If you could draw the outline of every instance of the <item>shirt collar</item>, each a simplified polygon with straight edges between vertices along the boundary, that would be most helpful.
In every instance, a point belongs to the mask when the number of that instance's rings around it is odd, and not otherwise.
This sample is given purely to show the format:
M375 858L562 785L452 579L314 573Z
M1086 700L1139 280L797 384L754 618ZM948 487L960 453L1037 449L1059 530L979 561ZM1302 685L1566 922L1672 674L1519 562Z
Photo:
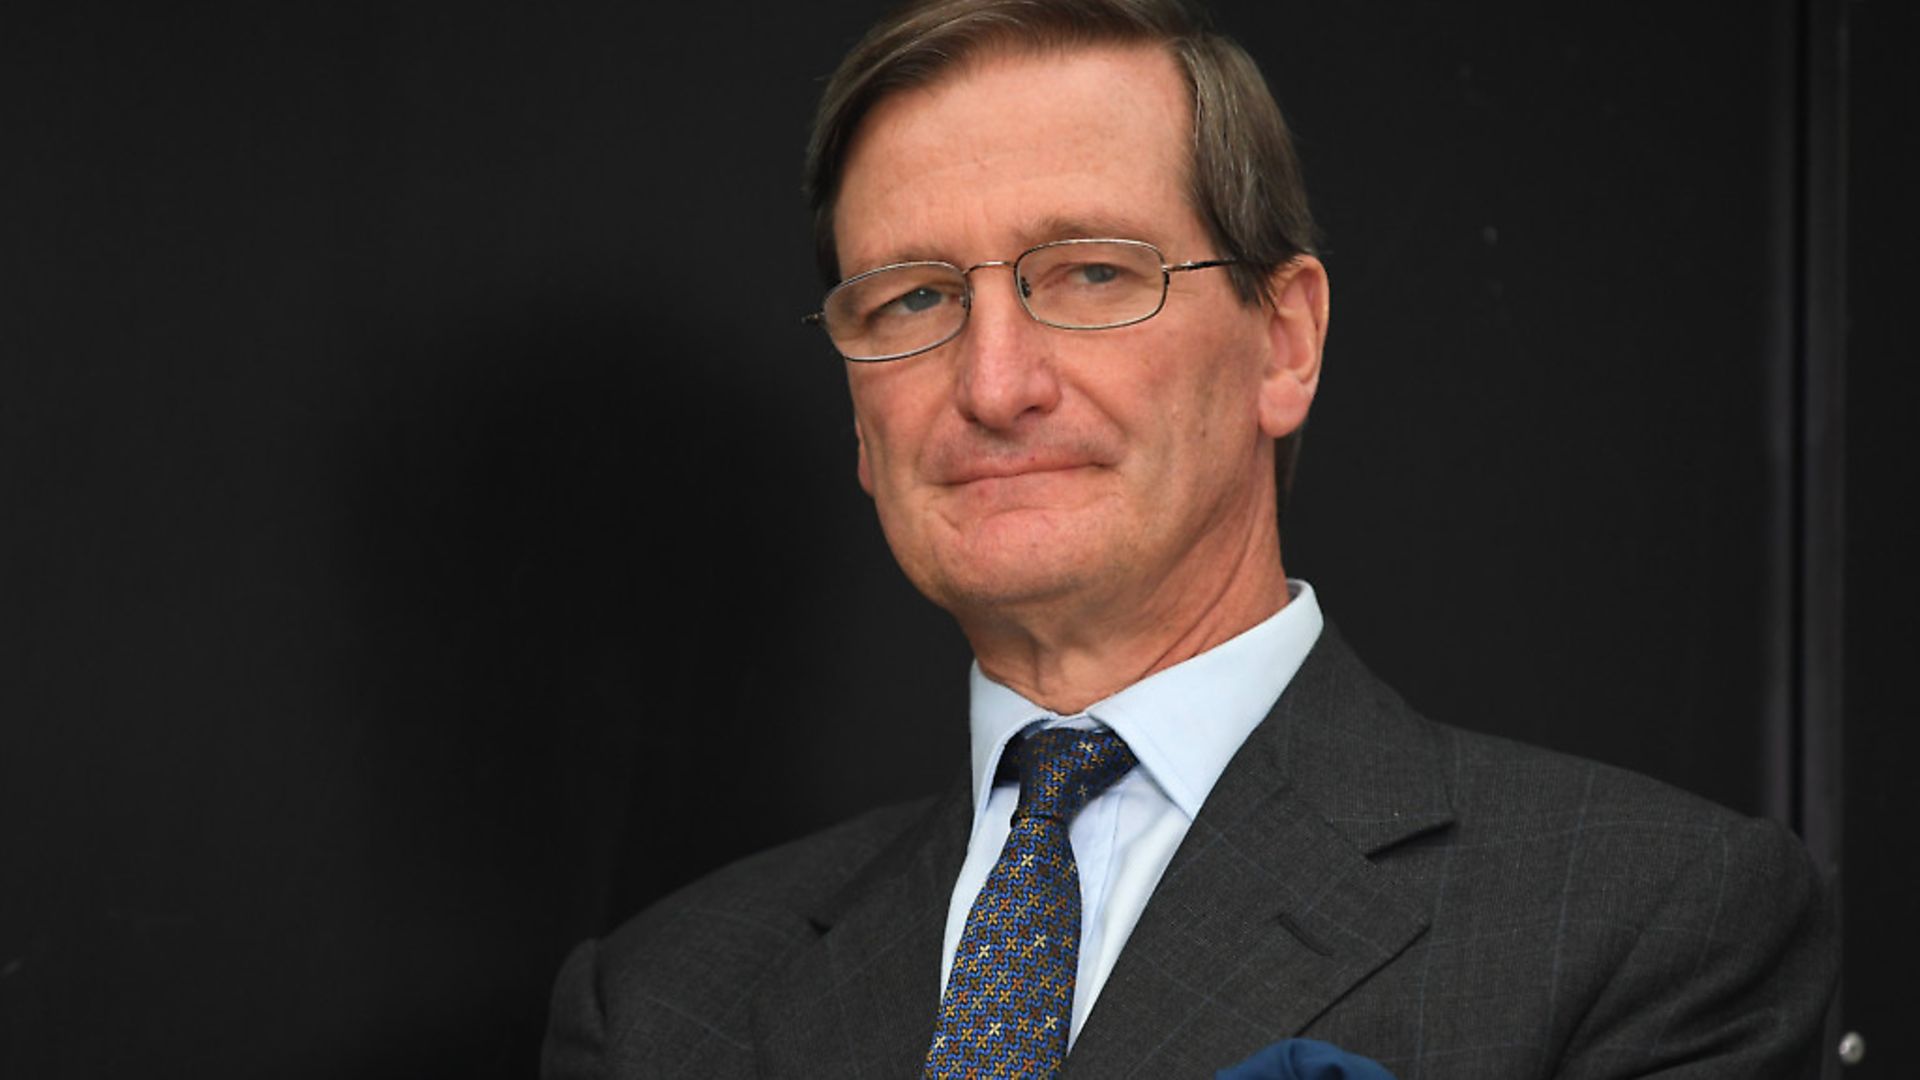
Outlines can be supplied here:
M1312 587L1304 581L1288 580L1290 602L1271 617L1216 647L1151 675L1071 717L1063 717L1027 700L1019 693L986 677L976 661L970 673L970 717L975 826L986 804L1003 751L1020 732L1034 724L1099 722L1125 739L1144 771L1190 820L1194 817L1234 753L1270 710L1321 633L1323 618Z

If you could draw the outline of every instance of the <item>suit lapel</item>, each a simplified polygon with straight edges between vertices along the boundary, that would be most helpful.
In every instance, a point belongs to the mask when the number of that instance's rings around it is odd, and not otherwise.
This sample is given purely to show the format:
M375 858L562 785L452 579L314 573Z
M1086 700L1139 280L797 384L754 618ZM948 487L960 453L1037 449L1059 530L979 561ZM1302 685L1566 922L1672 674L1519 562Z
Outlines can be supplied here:
M1067 1062L1067 1076L1209 1075L1274 1040L1297 1034L1354 986L1405 949L1429 924L1424 905L1369 856L1451 822L1440 750L1430 729L1365 670L1329 626L1267 719L1240 749L1203 807L1130 937Z
M971 795L964 775L839 893L810 914L818 938L797 950L758 994L754 1006L759 1075L774 1077L834 1076L875 1078L917 1075L924 1062L939 1001L939 964L948 901L964 855L971 818Z

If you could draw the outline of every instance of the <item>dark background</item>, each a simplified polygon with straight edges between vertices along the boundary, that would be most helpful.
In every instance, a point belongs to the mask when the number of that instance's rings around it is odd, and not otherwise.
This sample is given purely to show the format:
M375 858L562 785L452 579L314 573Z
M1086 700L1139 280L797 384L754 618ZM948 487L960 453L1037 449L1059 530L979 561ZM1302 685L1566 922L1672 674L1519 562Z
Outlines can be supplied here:
M0 31L0 1076L513 1076L532 1074L550 977L567 948L705 869L882 801L917 795L962 760L965 642L895 571L853 475L850 414L836 357L798 317L818 300L797 176L818 83L879 5L581 3L559 6L477 2L331 6L9 3ZM1898 318L1909 306L1913 6L1888 0L1636 5L1244 3L1220 4L1221 22L1257 55L1295 124L1327 242L1335 315L1322 394L1285 524L1289 565L1377 669L1431 716L1625 764L1799 828L1845 889L1851 934L1843 1023L1869 1040L1860 1076L1910 1076L1920 1056L1899 1007L1920 954L1902 881L1914 712L1902 681L1916 644L1914 358Z

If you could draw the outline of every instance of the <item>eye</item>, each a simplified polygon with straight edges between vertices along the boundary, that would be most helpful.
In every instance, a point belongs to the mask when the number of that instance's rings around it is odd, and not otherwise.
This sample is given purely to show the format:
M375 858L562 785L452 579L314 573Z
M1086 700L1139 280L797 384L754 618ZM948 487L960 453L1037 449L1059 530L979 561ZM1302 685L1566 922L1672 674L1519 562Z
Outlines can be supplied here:
M894 310L904 314L919 314L938 306L946 297L939 291L929 286L921 286L908 291L881 307L879 313L884 314Z
M1092 257L1060 262L1051 266L1038 267L1030 288L1081 292L1106 292L1132 289L1141 279L1141 270L1125 262L1089 253Z
M931 276L922 271L882 275L861 285L855 307L860 319L867 325L939 317L952 306L961 302L965 289L964 280L949 280L943 276Z
M1105 263L1084 263L1074 267L1074 273L1081 283L1095 285L1111 283L1121 275L1121 268Z

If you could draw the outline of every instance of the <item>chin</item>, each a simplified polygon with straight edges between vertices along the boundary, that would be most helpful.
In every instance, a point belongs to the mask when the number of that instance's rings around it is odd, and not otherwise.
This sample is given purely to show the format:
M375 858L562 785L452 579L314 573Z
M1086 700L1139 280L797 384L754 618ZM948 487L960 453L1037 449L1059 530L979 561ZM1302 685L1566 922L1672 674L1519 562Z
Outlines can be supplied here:
M1090 573L1090 568L1107 564L1089 554L1086 548L1061 544L1050 546L1027 546L968 552L950 552L936 563L937 569L916 580L922 592L940 606L957 615L969 611L1003 615L1027 609L1052 605L1086 593L1113 575Z
M1004 574L980 574L928 583L929 587L922 590L942 607L956 614L967 611L1007 614L1026 608L1049 605L1083 590L1086 583L1074 576L1031 573L1031 567Z

